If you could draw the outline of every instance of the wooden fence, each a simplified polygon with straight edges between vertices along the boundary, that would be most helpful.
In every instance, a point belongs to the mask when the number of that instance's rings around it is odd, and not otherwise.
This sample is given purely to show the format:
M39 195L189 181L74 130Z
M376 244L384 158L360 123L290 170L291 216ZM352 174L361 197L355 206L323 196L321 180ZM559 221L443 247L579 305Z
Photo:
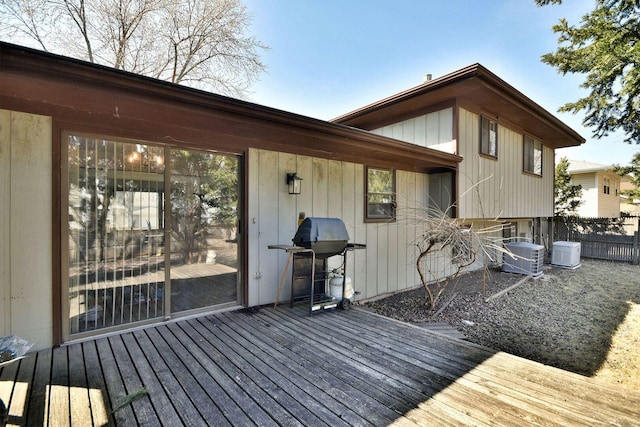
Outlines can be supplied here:
M555 218L554 231L554 241L572 241L581 243L581 257L626 262L640 264L640 218L625 219L621 218Z

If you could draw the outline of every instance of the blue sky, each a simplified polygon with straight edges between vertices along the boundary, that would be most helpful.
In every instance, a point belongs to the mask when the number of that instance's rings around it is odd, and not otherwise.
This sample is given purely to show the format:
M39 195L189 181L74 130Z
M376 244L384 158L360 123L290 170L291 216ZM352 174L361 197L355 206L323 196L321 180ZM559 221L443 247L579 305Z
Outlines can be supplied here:
M541 55L556 50L557 38L550 27L564 17L572 24L579 23L581 16L593 8L593 0L566 0L562 6L536 7L533 0L244 0L253 17L251 33L271 48L261 55L268 70L254 86L249 101L316 118L327 120L422 83L424 74L431 73L435 78L474 63L480 63L569 125L588 141L580 147L559 150L558 155L574 159L606 164L628 164L633 154L640 150L640 146L624 144L622 135L611 135L605 139L594 140L591 130L582 126L582 114L557 113L560 106L587 93L580 85L583 76L563 76L540 60Z

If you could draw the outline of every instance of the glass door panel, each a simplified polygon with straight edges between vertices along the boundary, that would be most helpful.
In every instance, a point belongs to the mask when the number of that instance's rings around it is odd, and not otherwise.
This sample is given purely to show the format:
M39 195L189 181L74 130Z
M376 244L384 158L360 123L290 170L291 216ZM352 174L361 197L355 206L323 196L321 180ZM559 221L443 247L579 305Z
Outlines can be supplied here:
M159 147L104 139L70 135L67 140L68 160L68 247L67 256L69 333L74 334L164 316L163 300L165 275L164 268L164 150Z
M170 268L171 288L171 313L190 311L207 307L239 303L237 226L239 193L238 184L238 158L234 156L187 150L172 150L170 167L171 193L170 197L171 215L171 264Z

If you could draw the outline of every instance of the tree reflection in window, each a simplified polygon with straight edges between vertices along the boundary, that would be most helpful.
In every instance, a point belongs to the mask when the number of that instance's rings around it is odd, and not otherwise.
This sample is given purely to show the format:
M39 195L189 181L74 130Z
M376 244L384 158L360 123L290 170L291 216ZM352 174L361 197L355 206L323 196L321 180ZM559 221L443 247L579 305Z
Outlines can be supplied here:
M394 170L368 167L367 172L366 219L371 221L390 220L395 219L395 175Z

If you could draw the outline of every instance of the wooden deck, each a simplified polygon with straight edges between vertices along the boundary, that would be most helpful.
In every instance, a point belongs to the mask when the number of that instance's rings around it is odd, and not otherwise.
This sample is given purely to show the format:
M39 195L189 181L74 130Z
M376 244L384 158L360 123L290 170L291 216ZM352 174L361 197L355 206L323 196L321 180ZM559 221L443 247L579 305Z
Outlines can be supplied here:
M331 425L591 425L640 425L640 394L627 394L605 383L437 334L425 329L376 316L359 309L330 311L308 317L304 306L230 312L177 322L40 352L0 370L0 397L9 405L9 425L168 425L260 425ZM127 395L141 395L138 399L112 413ZM144 387L149 394L138 393Z

